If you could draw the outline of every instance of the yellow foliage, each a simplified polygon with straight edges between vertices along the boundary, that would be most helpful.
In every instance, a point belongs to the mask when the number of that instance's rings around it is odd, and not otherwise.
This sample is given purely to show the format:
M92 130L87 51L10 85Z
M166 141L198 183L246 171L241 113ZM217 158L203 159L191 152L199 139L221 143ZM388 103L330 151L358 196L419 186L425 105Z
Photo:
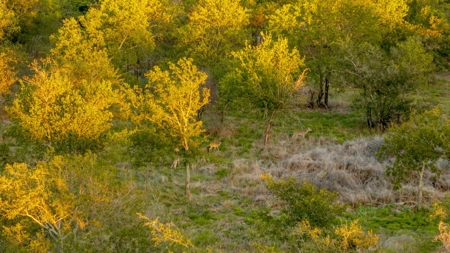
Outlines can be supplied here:
M168 242L168 243L182 246L187 248L194 247L190 240L185 238L179 230L173 228L174 224L170 223L165 224L160 222L158 218L151 220L139 213L136 214L141 218L147 221L144 225L151 229L152 240L155 244L157 246L162 243Z
M59 29L57 34L50 37L55 43L54 47L51 51L52 56L58 63L61 67L65 69L71 81L77 86L84 80L91 82L95 82L108 81L115 85L120 81L116 71L110 61L107 51L103 48L105 44L103 37L95 36L86 31L81 29L78 22L73 18L63 20L63 26Z
M141 54L146 55L153 50L155 46L155 37L160 35L155 31L163 29L161 27L171 23L177 13L172 2L165 0L132 0L128 1L114 0L104 0L97 4L91 6L85 16L78 17L83 29L82 30L78 23L76 25L82 34L84 41L93 45L97 51L104 50L112 60L122 66L131 62L136 62L136 58ZM63 34L64 40L70 40L70 37ZM82 45L72 44L82 50Z
M273 181L274 181L271 175L266 173L260 175L260 179L264 181L269 181L269 183Z
M362 249L368 249L377 245L379 238L376 234L375 236L370 230L367 234L363 231L357 220L353 220L350 224L344 224L336 229L335 233L341 237L340 241L340 245L342 249L346 250L351 248Z
M448 215L446 210L442 204L438 202L432 204L433 210L432 214L429 216L433 219L437 219L444 220Z
M16 223L8 227L4 226L3 231L13 242L26 244L40 236L42 240L37 240L33 243L34 247L44 248L48 246L43 234L39 233L32 235L26 233L31 230L31 224L37 225L55 240L59 241L64 239L67 234L71 232L74 227L80 225L76 222L77 214L74 201L75 197L69 190L65 180L62 178L61 167L64 163L61 157L56 157L50 162L41 162L37 164L35 168L29 168L26 164L20 163L6 166L5 172L0 178L0 215ZM20 223L25 219L32 223ZM23 224L28 224L26 228Z
M16 79L15 74L15 72L11 66L11 64L15 63L15 59L11 56L14 54L10 51L6 52L8 53L0 53L0 97L2 97L10 93L10 89L11 85L15 83Z
M433 210L432 214L429 216L433 219L439 219L440 221L438 227L439 231L439 235L435 236L434 240L437 241L441 241L444 247L447 251L450 251L450 228L449 224L443 221L445 219L448 217L448 206L445 205L448 204L448 198L446 201L447 203L437 202L432 204Z
M189 142L193 137L197 137L204 131L202 127L202 122L196 118L198 110L209 103L209 99L210 93L208 88L200 88L208 76L204 73L200 72L190 59L182 58L176 64L170 63L169 66L170 71L164 71L157 67L147 73L146 77L150 80L145 89L136 89L137 96L131 98L131 102L132 106L139 110L138 120L146 119L154 123L174 137L178 138L184 149L188 150L190 146Z
M35 71L34 77L26 78L22 81L22 88L12 106L8 108L12 118L18 121L18 124L28 131L34 139L45 142L50 145L54 141L58 142L63 140L70 135L91 140L97 139L101 134L110 129L113 115L109 109L116 101L117 94L112 88L112 84L108 81L92 81L83 80L79 83L74 83L67 72L50 62L51 70L46 70L43 66L39 66L36 62L32 66Z
M16 24L16 19L15 21L16 16L14 12L6 6L11 7L10 5L6 5L4 1L0 1L0 40L2 40L4 36L7 31L11 31L17 29Z
M449 224L445 223L441 221L438 226L440 234L435 237L435 241L440 241L444 244L443 245L447 252L450 251L450 228Z
M226 54L243 45L247 38L245 35L245 28L250 22L250 17L249 10L243 7L239 1L233 0L199 0L188 15L189 20L187 25L184 30L179 30L183 33L179 37L183 39L182 43L187 46L187 50L192 52L199 64L215 64L220 59L226 56Z
M334 233L329 233L316 227L317 228L312 228L308 220L304 220L298 223L295 233L300 236L305 236L311 239L316 250L323 252L347 252L350 250L356 250L360 252L377 246L379 237L371 232L365 233L362 229L357 220L354 221L349 224L344 224L335 229Z

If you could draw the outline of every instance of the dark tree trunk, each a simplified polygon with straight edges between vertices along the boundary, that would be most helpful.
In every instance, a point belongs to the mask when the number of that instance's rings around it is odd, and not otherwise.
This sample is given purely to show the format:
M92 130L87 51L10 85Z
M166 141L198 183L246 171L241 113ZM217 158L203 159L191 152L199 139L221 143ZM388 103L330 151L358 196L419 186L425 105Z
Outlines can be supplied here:
M310 92L310 98L308 103L308 107L313 108L314 108L314 98L315 92L311 87Z
M324 103L327 109L329 107L328 103L329 99L329 78L325 78L325 88L324 99Z
M321 76L319 84L319 90L317 96L316 105L320 107L322 103L322 99L324 95L323 79Z

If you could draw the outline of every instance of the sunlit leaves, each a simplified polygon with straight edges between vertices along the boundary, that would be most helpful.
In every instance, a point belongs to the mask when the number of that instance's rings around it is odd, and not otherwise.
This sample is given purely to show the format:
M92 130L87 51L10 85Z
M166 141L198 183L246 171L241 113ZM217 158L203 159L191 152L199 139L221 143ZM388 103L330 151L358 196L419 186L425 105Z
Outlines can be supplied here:
M192 12L188 14L188 24L180 30L182 43L186 47L189 52L189 56L194 58L198 64L209 66L213 65L224 58L226 54L243 45L247 37L245 31L246 26L249 24L249 11L242 6L239 1L231 0L200 0L193 8Z
M259 108L273 110L282 109L290 102L290 96L302 86L304 76L301 68L304 67L304 63L297 49L289 50L287 39L281 39L274 42L270 36L266 36L263 43L257 46L247 45L246 49L232 53L236 63L235 67L221 82L221 91L224 96L231 96L225 99L232 99L237 98L248 99Z
M246 100L258 108L266 112L270 113L265 136L265 145L269 142L272 121L277 111L284 109L287 104L291 101L291 96L303 85L306 71L300 69L304 66L304 61L296 49L289 50L287 39L280 39L274 42L270 36L263 36L264 42L256 46L247 45L245 49L232 53L235 61L233 68L220 82L220 92L222 96L222 101L242 102Z
M198 110L209 103L209 89L200 87L204 84L207 77L205 73L200 72L190 59L183 58L178 61L177 64L169 63L169 70L161 70L158 66L146 74L149 82L144 90L137 90L138 94L133 103L143 118L149 120L180 141L180 145L187 151L193 143L189 143L193 137L197 137L204 131L202 128L202 122L196 118Z
M136 52L139 51L147 53L154 49L155 45L154 37L151 28L161 23L171 21L171 16L166 13L163 3L157 0L152 0L140 1L134 0L128 1L104 0L97 6L90 8L86 15L80 18L80 21L86 29L90 38L104 44L109 55L114 57L114 61L120 62L128 57L136 58ZM128 62L121 62L126 64Z
M16 16L14 12L11 9L7 8L7 6L4 1L0 1L0 39L1 41L4 37L5 33L16 30L18 28L16 22Z
M107 81L92 81L83 80L79 83L75 83L69 78L69 74L62 69L53 66L50 70L44 69L35 62L34 69L36 72L33 77L25 79L22 83L22 89L12 106L9 109L12 118L16 119L20 126L27 130L35 140L41 141L49 145L53 142L63 141L71 135L76 137L94 140L111 127L112 113L108 110L116 101L117 96L115 91L113 91L111 83Z
M2 97L10 93L10 88L12 84L16 81L15 72L12 66L12 64L16 61L12 56L13 54L11 50L7 50L5 54L5 52L0 52L0 97Z
M10 227L3 227L14 243L21 243L15 240L22 237L22 244L27 245L34 238L40 234L32 236L34 237L24 237L23 232L28 233L32 231L32 227L23 227L20 221L28 218L31 223L39 226L53 239L61 242L65 237L76 225L82 225L81 223L77 224L76 219L77 212L75 210L74 195L70 192L66 182L62 176L61 167L64 163L61 157L55 157L52 161L47 163L43 162L37 164L35 168L29 168L26 164L22 164L7 165L5 173L0 178L0 212L2 216L10 220L14 220L16 224Z
M157 219L151 220L143 215L138 213L139 218L146 220L145 226L151 229L152 241L157 245L163 243L167 243L171 244L178 245L188 248L193 247L192 242L183 235L180 231L176 229L172 223L168 223L166 224L161 222Z

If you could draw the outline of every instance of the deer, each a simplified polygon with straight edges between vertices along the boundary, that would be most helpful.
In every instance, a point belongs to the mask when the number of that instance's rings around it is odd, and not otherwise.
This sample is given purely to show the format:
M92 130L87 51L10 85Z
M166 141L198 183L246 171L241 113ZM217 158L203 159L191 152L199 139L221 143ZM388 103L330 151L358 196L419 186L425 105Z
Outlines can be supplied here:
M170 169L174 168L172 169L176 169L177 166L180 160L180 157L178 156L176 156L171 165L170 168Z
M221 146L221 142L212 142L209 144L208 151L209 153L212 149L216 148L218 151L219 149L220 144Z
M298 130L294 131L292 138L295 139L299 138L297 137L301 135L303 138L304 140L306 136L310 131L313 131L311 130L313 129L309 128L305 130Z

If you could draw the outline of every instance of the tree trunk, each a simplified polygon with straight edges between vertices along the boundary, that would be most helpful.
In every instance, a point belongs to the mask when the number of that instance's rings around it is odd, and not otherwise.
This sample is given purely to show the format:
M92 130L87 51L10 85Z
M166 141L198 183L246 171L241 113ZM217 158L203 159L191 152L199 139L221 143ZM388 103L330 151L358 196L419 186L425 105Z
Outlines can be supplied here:
M190 175L189 164L187 164L186 167L186 174L185 191L185 196L186 196L188 200L191 200L190 186Z
M267 145L269 143L270 139L270 135L272 122L275 115L277 111L278 110L274 110L271 114L269 119L268 122L267 127L265 133L265 138L264 145Z
M314 108L314 99L315 91L312 90L312 88L310 88L310 97L308 105L310 108Z
M319 90L317 96L316 104L320 107L322 102L322 100L324 93L323 85L324 81L323 83L323 78L324 77L320 76L319 85Z
M423 185L423 176L426 166L425 162L423 162L422 170L420 172L419 183L418 200L418 209L421 209L422 205L422 201Z
M329 98L329 78L327 78L329 77L325 78L325 88L324 99L324 103L327 109L329 108L328 102Z

